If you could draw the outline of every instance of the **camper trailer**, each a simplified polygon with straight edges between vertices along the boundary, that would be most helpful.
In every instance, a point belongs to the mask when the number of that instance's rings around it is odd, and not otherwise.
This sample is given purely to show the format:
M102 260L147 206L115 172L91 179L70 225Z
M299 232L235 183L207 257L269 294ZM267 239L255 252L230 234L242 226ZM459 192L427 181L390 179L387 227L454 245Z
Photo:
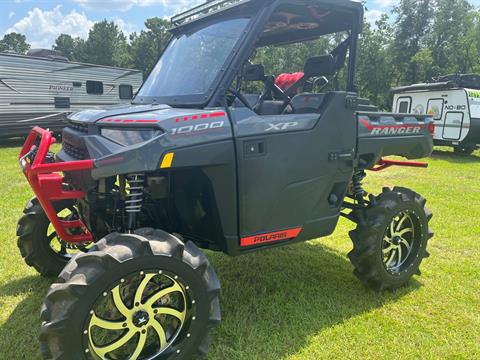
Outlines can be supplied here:
M434 79L432 82L396 88L392 90L394 94L393 111L399 113L428 114L433 116L436 124L435 139L435 144L441 146L453 146L456 153L470 154L480 147L480 75L449 75Z
M54 50L32 50L26 55L21 55L9 52L0 53L0 138L26 135L33 126L41 126L56 131L62 129L67 115L87 108L92 108L130 102L143 81L142 71L71 62Z

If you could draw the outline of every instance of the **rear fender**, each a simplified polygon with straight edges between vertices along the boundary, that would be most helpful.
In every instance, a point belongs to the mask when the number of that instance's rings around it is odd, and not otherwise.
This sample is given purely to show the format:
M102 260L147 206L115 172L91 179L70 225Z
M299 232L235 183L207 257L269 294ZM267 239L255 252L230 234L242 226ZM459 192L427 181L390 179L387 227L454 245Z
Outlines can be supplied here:
M359 139L358 142L358 151L361 168L372 168L379 162L382 157L391 156L400 156L410 159L420 159L430 156L433 150L433 135L435 127L433 119L426 116L404 115L398 114L376 113L357 113Z

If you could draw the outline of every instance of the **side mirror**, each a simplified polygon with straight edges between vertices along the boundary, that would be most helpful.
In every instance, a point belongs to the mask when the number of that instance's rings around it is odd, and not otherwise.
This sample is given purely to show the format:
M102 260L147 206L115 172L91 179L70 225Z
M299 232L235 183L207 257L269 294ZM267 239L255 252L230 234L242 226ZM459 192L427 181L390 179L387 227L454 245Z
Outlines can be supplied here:
M313 57L307 60L305 67L304 72L306 78L325 76L333 76L336 72L336 66L334 57L331 55L321 56Z
M259 64L256 64L252 65L247 65L245 69L244 75L244 79L247 81L265 81L265 70L263 65Z

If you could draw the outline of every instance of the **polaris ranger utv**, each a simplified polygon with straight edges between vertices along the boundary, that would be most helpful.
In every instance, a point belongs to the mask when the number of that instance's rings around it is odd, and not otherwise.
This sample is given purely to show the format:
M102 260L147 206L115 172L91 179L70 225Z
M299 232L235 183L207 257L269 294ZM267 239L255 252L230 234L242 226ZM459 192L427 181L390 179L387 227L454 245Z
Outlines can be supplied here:
M354 83L357 43L363 19L363 8L359 2L343 0L232 0L209 2L173 18L172 38L152 73L130 106L84 111L71 116L63 134L63 147L57 155L49 151L54 139L49 131L36 127L27 138L19 162L36 196L27 206L18 226L19 247L26 262L45 276L61 276L48 292L41 313L41 350L46 359L188 359L207 350L210 329L220 321L219 280L200 248L220 251L234 256L332 235L341 215L358 225L351 235L354 250L349 254L358 279L375 290L397 289L418 273L421 262L428 254L426 248L431 235L428 224L432 214L425 209L426 199L407 188L385 188L379 196L367 195L361 186L368 170L378 171L394 165L425 167L422 163L383 159L394 154L413 160L429 156L433 148L434 121L428 116L380 113L357 96ZM341 40L331 53L306 59L303 78L283 92L261 66L248 63L257 47L307 42L325 36ZM261 80L264 88L260 96L243 92L245 82ZM326 90L329 85L341 83L339 73L345 80L345 88Z

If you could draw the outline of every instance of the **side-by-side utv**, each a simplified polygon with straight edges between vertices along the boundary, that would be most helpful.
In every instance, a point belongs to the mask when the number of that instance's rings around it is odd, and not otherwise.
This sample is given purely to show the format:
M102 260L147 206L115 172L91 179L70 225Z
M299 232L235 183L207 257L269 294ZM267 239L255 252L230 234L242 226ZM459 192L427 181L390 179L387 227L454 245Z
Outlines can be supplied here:
M18 245L26 263L46 277L60 277L50 288L41 312L41 350L46 359L188 359L207 352L210 329L220 321L220 285L215 272L200 248L219 251L235 256L332 235L341 215L358 225L350 234L354 246L349 255L357 276L364 284L378 291L402 287L415 274L426 256L431 214L425 207L425 198L403 187L385 188L379 196L368 195L361 186L367 171L379 171L394 165L424 167L423 163L385 159L393 154L411 160L429 156L433 149L434 119L423 115L382 113L357 95L354 82L357 44L363 21L363 8L359 2L343 0L234 0L209 2L173 18L172 38L152 73L130 105L85 111L72 115L63 133L63 147L56 155L49 151L55 140L47 129L35 128L25 142L19 161L36 197L29 202L18 225ZM252 64L256 49L315 40L328 35L331 51L305 59L303 77L287 89L279 88L261 64ZM264 88L258 95L246 92L250 81Z

